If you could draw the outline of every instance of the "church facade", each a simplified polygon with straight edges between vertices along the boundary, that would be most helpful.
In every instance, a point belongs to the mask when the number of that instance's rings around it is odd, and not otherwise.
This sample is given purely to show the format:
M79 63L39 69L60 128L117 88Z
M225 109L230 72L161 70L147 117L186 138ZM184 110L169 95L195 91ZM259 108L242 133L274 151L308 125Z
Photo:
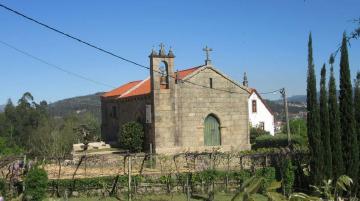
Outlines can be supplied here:
M194 67L179 71L174 70L174 63L175 57L171 49L166 53L162 45L158 52L153 50L149 57L150 61L150 76L146 79L127 83L102 95L101 99L102 119L102 138L108 142L117 142L122 140L117 138L121 126L128 122L135 121L143 124L145 135L144 151L148 151L152 146L153 152L169 154L191 151L211 151L215 149L222 151L237 151L250 149L248 102L250 89L236 82L216 69L212 64L208 56L204 65Z

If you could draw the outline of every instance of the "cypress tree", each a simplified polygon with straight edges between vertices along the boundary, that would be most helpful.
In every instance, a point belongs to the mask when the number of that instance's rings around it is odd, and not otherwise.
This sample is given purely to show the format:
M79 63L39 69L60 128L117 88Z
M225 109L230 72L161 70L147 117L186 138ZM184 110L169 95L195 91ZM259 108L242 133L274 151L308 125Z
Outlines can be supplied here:
M327 99L326 78L326 68L325 64L324 64L321 70L320 91L320 119L321 137L323 146L324 165L324 175L325 179L329 179L332 178L332 156L330 142L330 136L329 119L329 115Z
M354 107L355 117L356 127L356 131L358 138L358 143L360 147L360 72L357 72L357 74L355 82L354 100Z
M337 178L345 173L344 165L343 160L342 147L340 131L340 126L339 111L337 99L336 88L336 83L333 70L334 57L331 54L329 62L331 66L331 72L329 82L329 94L328 98L329 120L331 120L331 122L329 126L330 130L330 139L332 154L333 179L335 182Z
M352 85L350 75L350 71L348 53L346 35L344 32L343 36L341 49L340 68L340 88L339 103L340 119L341 131L343 150L343 158L345 165L345 174L352 178L355 184L357 184L359 164L359 149L357 141L357 136L355 132L353 104L352 90Z
M308 62L307 85L307 131L310 148L310 178L313 184L320 184L323 178L323 160L324 162L323 153L323 147L321 141L320 129L319 124L319 112L317 100L316 79L313 60L312 43L311 32L309 36L308 47Z

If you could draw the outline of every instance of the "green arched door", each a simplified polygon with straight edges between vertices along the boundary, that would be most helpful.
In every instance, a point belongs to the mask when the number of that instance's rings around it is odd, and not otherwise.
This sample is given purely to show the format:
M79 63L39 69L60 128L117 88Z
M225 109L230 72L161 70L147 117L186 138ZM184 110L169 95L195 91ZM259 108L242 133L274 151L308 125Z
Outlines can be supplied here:
M204 124L204 144L207 146L215 146L220 145L221 141L220 134L220 124L217 118L212 115L210 115L206 117Z

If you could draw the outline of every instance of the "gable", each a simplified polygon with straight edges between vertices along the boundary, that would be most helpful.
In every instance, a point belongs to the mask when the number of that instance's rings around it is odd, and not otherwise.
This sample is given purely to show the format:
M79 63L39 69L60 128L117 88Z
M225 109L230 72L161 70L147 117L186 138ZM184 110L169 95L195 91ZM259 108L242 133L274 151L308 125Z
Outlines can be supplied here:
M260 100L260 101L265 107L271 115L274 115L272 110L270 108L262 98L258 92L254 89L251 89L249 95L249 100L250 102L253 98L250 97L254 97L257 99L255 100Z
M181 80L183 80L185 81L190 79L200 74L204 71L207 70L211 70L215 73L222 77L223 78L227 80L241 89L245 90L248 94L251 90L251 89L243 85L242 85L235 81L225 74L221 72L217 69L211 66L202 66L200 67L191 73L190 73Z

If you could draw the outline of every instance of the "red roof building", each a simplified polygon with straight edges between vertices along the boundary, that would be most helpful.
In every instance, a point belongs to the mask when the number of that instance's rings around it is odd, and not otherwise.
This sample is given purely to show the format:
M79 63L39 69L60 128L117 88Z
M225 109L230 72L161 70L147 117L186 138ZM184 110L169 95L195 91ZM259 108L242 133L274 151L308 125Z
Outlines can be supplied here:
M150 77L149 77L144 80L137 81L133 81L125 84L115 89L105 93L100 97L104 98L111 98L116 99L129 98L144 95L149 95L151 91L151 88ZM181 80L196 70L200 68L200 66L198 67L194 67L176 72L175 73L175 77L177 80Z
M190 68L179 71L174 71L174 55L171 49L166 53L163 44L158 52L152 51L150 55L150 66L149 77L143 80L130 82L101 95L102 129L102 138L108 143L121 145L122 140L119 134L123 126L130 122L137 122L143 126L144 134L144 143L143 151L148 152L151 146L155 153L173 154L182 152L195 151L203 152L217 150L221 151L242 150L250 149L248 106L249 89L222 73L213 66L209 57L210 48L205 48L207 55L204 65Z

